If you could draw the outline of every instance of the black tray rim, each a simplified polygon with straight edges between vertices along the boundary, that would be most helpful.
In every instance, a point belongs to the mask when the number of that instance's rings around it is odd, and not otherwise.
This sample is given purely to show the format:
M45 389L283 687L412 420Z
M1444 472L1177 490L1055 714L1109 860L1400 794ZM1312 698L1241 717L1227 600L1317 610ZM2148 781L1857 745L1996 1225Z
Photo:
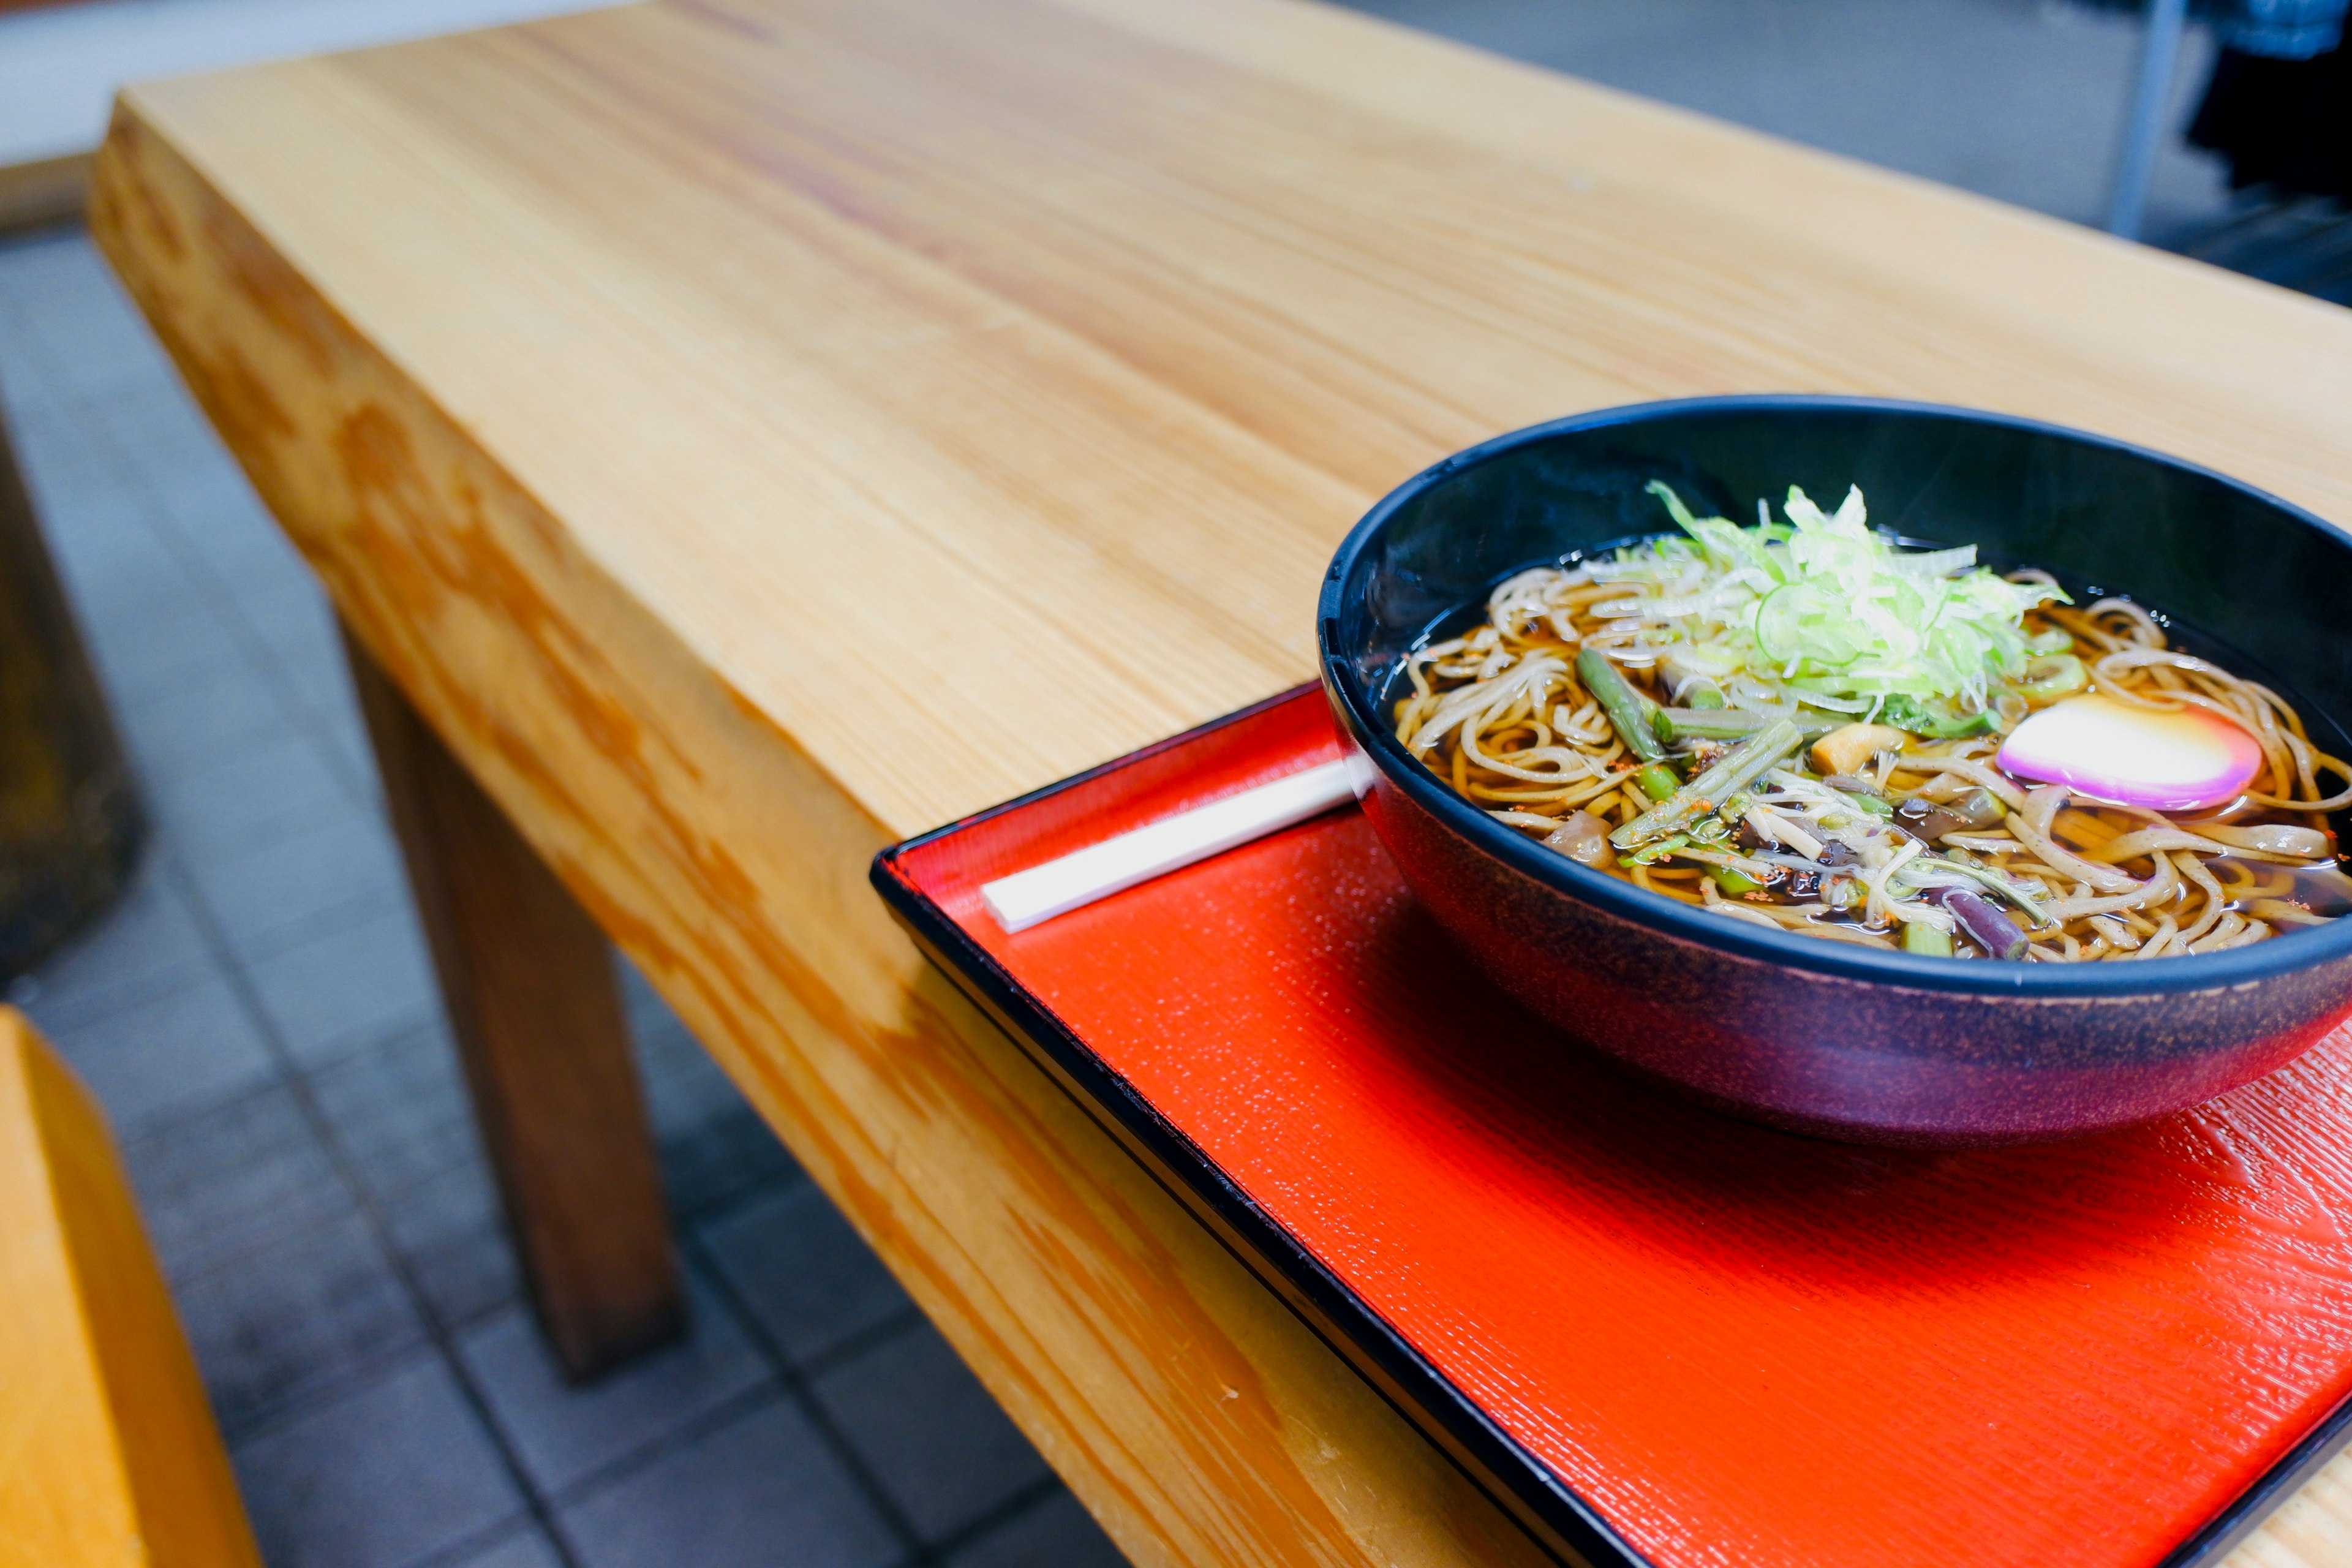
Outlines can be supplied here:
M1431 1439L1465 1477L1517 1520L1555 1559L1583 1568L1656 1568L1551 1468L1502 1428L1130 1084L898 868L899 858L929 845L1294 702L1329 693L1311 680L1096 766L881 849L870 863L868 881L931 961L1045 1067L1056 1084L1158 1182L1400 1415ZM2235 1547L2352 1438L2352 1394L2348 1394L2253 1482L2155 1564L2153 1568L2210 1568Z

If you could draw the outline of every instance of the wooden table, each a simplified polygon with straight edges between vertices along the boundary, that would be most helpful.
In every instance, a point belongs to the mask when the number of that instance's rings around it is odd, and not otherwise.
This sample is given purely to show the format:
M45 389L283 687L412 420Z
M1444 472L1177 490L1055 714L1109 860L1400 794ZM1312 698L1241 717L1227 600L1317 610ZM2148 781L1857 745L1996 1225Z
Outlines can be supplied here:
M327 584L353 634L380 744L543 1320L583 1370L669 1331L676 1290L637 1110L590 919L639 962L1122 1546L1150 1563L1533 1563L1538 1550L915 954L864 882L877 846L1075 771L1308 677L1314 584L1336 539L1375 496L1441 454L1502 429L1596 405L1737 389L1842 389L1982 405L2106 431L2230 469L2335 519L2352 519L2352 314L2165 256L1295 0L677 0L476 35L140 88L127 94L96 176L94 227L219 428ZM2352 1561L2352 1511L2339 1470L2270 1529L2262 1562Z

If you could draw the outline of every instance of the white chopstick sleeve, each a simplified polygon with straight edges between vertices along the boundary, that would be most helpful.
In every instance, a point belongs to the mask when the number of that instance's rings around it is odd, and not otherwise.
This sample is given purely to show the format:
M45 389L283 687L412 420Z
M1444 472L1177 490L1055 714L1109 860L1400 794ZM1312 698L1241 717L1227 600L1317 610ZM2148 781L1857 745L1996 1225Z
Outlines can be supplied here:
M981 895L991 914L1006 931L1012 933L1308 818L1357 798L1347 763L1334 762L1295 773L983 885Z

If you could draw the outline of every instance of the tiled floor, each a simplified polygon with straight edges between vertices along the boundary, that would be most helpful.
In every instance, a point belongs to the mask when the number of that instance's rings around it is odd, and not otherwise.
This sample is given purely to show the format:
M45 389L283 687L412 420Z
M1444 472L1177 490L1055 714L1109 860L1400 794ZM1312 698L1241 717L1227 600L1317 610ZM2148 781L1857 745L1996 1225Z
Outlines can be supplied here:
M727 1568L752 1564L1110 1567L1118 1555L655 995L626 975L644 1074L692 1280L693 1336L583 1391L560 1384L524 1308L320 594L198 416L85 239L64 232L0 242L0 391L49 535L141 770L157 830L131 897L15 992L104 1103L116 1130L273 1568Z

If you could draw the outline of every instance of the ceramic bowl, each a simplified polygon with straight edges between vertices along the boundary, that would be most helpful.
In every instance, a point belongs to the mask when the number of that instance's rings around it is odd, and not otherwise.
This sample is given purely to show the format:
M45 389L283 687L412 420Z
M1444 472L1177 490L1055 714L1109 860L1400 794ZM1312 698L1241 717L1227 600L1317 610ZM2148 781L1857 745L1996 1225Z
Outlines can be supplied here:
M1370 763L1364 809L1419 898L1496 982L1575 1038L1732 1113L1805 1133L1858 1142L1932 1146L2028 1142L2129 1123L2195 1104L2288 1063L2352 1012L2352 918L2216 955L2077 965L1940 960L1789 935L1713 916L1580 866L1492 821L1408 755L1391 732L1391 683L1405 650L1518 568L1661 531L1649 479L1742 521L1793 482L1830 503L1858 482L1875 524L1920 542L1976 542L1992 565L2035 564L2166 613L2187 647L2221 652L2239 672L2271 680L2297 703L2324 751L2350 755L2340 722L2352 702L2352 542L2316 517L2216 473L2112 440L2017 418L1939 407L1824 396L1746 396L1648 405L1578 416L1496 438L1435 465L1390 494L1348 535L1319 596L1322 679L1341 726Z

